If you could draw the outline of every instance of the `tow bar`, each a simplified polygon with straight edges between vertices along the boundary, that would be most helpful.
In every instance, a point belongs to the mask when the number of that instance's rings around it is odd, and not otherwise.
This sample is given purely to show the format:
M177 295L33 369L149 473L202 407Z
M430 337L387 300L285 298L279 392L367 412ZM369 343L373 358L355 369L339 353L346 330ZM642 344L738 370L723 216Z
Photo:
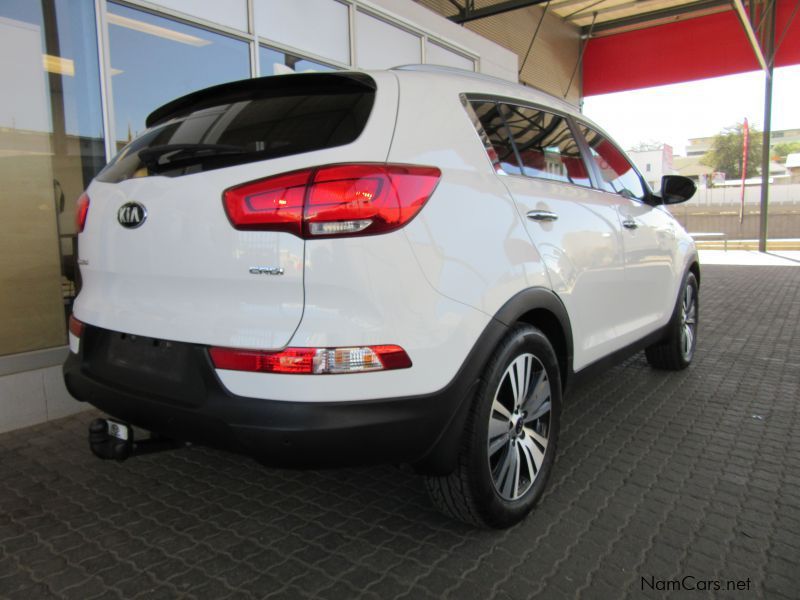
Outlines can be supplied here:
M130 425L103 418L93 420L89 427L89 442L92 453L99 458L106 460L112 459L119 461L123 461L131 457L141 455L181 448L187 443L161 437L156 434L151 434L151 437L141 440L134 440L134 430Z

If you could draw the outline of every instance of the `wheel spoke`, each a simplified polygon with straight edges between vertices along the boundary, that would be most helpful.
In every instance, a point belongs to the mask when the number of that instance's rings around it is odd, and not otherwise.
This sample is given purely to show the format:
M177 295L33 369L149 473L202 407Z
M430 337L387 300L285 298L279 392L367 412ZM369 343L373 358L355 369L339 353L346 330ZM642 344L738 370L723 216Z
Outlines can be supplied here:
M526 396L528 385L528 377L526 376L528 369L528 355L523 355L514 360L510 366L508 375L510 379L513 394L514 408L518 409Z
M495 484L501 492L505 493L506 485L512 465L512 447L509 445L500 462L495 479Z
M551 408L551 403L548 395L548 400L542 403L536 411L532 413L526 415L524 421L526 423L530 423L539 419L550 412Z
M544 451L533 441L533 437L526 437L522 439L522 443L530 454L533 461L536 473L538 473L544 460ZM546 439L544 445L546 449ZM528 430L526 427L526 433Z
M512 445L508 449L504 466L505 476L501 479L502 491L505 496L512 499L515 497L515 492L517 487L518 467L519 465L517 449Z
M546 450L548 443L548 439L530 427L524 427L524 432L526 433L527 437L534 441L534 445L538 444L542 447L542 451Z
M550 386L546 371L542 368L533 391L522 407L526 414L525 423L539 418L550 410Z
M499 413L504 418L508 421L510 421L512 417L510 412L499 400L495 399L493 403L492 408L493 412L492 417L494 418L497 416L493 413Z
M691 307L689 309L686 314L685 322L693 324L696 322L697 314L696 304L692 303Z
M498 437L502 435L508 434L511 428L511 422L507 419L493 414L490 420L489 429L489 438L490 442Z
M499 436L495 440L490 441L488 453L490 457L494 456L499 450L508 445L510 438L510 434L507 430L505 433Z
M523 442L519 446L522 454L525 459L524 464L527 474L528 481L532 484L537 473L538 469L535 465L532 453L528 445Z

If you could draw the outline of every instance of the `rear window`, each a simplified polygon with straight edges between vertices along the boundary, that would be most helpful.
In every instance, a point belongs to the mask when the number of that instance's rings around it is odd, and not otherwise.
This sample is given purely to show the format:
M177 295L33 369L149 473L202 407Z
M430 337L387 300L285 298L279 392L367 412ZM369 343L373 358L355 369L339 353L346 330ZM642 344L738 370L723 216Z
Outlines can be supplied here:
M174 177L235 165L298 154L345 145L355 141L363 131L374 103L375 85L372 79L361 74L310 74L272 77L227 84L192 94L161 107L148 117L149 129L121 150L97 177L99 181L114 183L131 178L158 175Z
M504 117L522 162L523 172L527 176L574 184L591 188L591 182L577 143L572 133L565 117L546 112L535 108L518 105L504 104L502 108Z

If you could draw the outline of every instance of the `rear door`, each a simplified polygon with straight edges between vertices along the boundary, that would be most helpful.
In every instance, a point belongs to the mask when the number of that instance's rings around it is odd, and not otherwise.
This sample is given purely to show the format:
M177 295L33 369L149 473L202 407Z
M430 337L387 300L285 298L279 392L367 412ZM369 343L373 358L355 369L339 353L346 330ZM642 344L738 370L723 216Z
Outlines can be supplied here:
M90 204L85 229L78 241L83 286L74 307L78 319L99 327L161 339L227 346L267 349L285 347L300 322L304 307L304 242L300 237L281 231L239 231L230 224L223 205L224 190L243 183L307 167L347 161L386 161L397 107L397 83L393 76L350 74L284 75L240 82L194 94L158 109L148 122L149 129L123 149L89 187Z
M624 278L624 263L620 224L617 209L618 199L593 189L588 169L567 118L543 108L509 102L474 99L472 104L497 155L496 169L512 195L532 241L546 264L552 287L565 304L572 322L574 346L574 369L579 369L618 348L618 329L624 317L620 301L620 291Z

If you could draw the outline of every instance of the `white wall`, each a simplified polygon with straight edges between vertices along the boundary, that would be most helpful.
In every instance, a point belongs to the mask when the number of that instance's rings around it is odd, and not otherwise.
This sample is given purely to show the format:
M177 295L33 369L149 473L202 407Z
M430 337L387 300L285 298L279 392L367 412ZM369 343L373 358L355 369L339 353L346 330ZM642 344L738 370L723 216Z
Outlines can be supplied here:
M61 366L47 367L0 377L0 433L71 415L92 408L90 405L77 401L70 396L64 385Z
M356 63L360 69L382 69L407 64L417 64L422 62L422 39L419 35L363 11L357 11L355 22L355 35Z
M517 82L517 55L498 44L450 21L432 10L410 0L357 0L358 7L373 7L400 20L410 23L426 32L436 41L441 41L458 49L463 49L480 57L477 71L511 81Z
M413 62L423 62L470 69L512 81L517 81L517 55L500 45L452 22L433 11L411 0L251 0L253 11L254 34L264 43L339 66L362 68L385 68ZM129 0L131 4L151 8L165 7L169 14L202 21L212 27L215 23L248 34L248 0ZM350 56L350 40L352 36L355 56ZM418 52L411 51L414 42L420 47ZM381 39L375 34L382 30L386 38Z
M341 63L350 63L350 43L348 5L333 0L294 0L290 2L283 0L254 0L254 20L257 35L306 52Z
M662 176L677 173L672 165L672 148L666 144L663 148L655 150L635 151L630 151L627 153L639 170L642 175L654 191L659 191Z
M247 0L157 0L156 4L214 23L218 23L225 26L247 32L248 24L248 14Z

